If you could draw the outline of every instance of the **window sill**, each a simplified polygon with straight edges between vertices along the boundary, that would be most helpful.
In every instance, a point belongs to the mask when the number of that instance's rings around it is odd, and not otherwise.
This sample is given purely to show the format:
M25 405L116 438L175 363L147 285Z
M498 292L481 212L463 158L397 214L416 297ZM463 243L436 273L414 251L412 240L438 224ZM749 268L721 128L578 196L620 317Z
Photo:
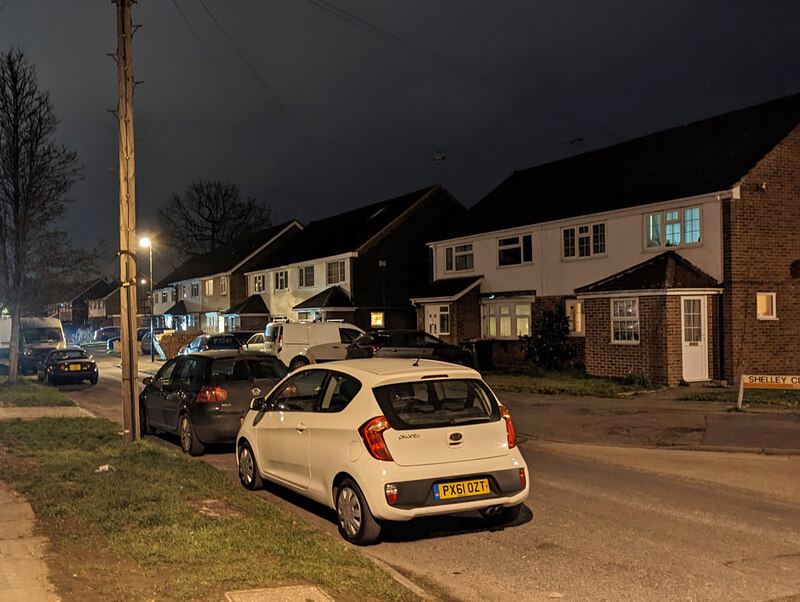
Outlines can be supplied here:
M640 341L618 341L612 340L610 343L613 345L629 346L633 346L641 344L640 343Z
M757 319L760 321L772 322L776 322L780 319L775 316L757 316Z

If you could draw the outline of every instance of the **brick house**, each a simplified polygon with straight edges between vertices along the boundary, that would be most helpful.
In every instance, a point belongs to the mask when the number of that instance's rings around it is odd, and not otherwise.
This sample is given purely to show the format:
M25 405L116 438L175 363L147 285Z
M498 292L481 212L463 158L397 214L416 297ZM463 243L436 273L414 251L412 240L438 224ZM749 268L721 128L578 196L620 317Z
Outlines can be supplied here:
M208 333L251 329L248 323L243 325L238 314L231 314L229 309L242 305L247 301L246 282L242 266L255 257L269 255L281 239L290 237L302 228L298 221L293 220L264 230L238 236L213 251L189 258L162 279L154 288L154 312L157 326L177 330L196 328ZM260 315L253 321L261 329L266 322L267 315Z
M413 290L428 281L430 268L426 242L437 233L448 232L465 217L466 209L440 185L436 185L311 222L292 238L282 241L269 256L255 257L241 268L247 277L247 295L260 295L273 321L347 321L367 330L373 328L410 328L415 324L415 313L409 299Z
M433 283L414 297L420 326L453 342L461 338L483 337L493 340L496 363L519 363L518 337L529 333L538 313L548 306L557 308L569 318L572 338L590 374L620 376L633 371L648 372L660 383L713 379L734 382L744 372L794 373L800 360L800 93L554 162L515 172L471 209L469 222L458 236L429 243L433 258ZM468 316L466 325L454 316Z

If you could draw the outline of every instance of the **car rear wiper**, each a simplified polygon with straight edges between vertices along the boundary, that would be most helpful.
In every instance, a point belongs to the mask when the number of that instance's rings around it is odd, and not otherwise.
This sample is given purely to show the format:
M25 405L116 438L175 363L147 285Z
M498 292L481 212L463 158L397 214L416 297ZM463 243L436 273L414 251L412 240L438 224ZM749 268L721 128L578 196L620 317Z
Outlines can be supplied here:
M492 416L481 416L479 417L468 417L452 418L449 422L450 425L455 425L473 423L483 423L488 422L492 420Z

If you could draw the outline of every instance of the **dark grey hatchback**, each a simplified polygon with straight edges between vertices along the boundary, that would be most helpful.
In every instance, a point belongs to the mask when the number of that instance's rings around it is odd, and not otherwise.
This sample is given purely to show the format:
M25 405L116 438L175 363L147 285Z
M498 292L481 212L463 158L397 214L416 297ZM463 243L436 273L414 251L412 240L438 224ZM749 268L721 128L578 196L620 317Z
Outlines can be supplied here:
M145 378L143 382L145 386L140 395L140 421L142 434L151 434L160 431L179 435L182 451L198 456L204 452L206 444L225 444L234 442L240 426L240 419L247 411L252 398L266 393L288 372L286 367L276 356L267 353L220 350L181 355L167 361L154 377Z

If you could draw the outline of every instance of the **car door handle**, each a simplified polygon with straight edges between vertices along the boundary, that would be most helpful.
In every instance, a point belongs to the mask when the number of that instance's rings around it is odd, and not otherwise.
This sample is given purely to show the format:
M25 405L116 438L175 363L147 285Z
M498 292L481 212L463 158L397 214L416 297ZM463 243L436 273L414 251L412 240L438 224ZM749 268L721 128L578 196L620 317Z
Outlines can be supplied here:
M303 432L307 429L307 427L303 422L299 423L295 427L297 431L302 433Z

